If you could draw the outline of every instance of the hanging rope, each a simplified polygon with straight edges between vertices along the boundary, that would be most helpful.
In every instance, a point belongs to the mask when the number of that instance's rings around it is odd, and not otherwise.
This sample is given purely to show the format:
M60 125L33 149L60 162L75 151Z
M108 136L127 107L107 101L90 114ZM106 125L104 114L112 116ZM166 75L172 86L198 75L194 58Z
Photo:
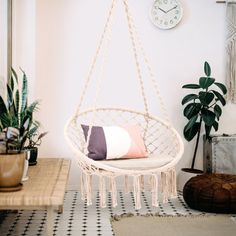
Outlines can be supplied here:
M109 51L111 39L112 31L112 25L114 17L114 13L115 7L113 7L112 10L112 12L109 18L109 22L108 22L106 31L104 35L103 40L106 41L105 44L105 51L101 67L100 75L98 78L96 88L97 88L95 93L94 98L93 104L94 104L91 118L88 124L89 124L89 126L86 143L85 144L85 150L88 152L89 141L90 139L92 128L96 119L96 110L99 97L101 90L103 80L105 76L104 74L106 65L107 65L109 55Z
M81 97L78 105L76 114L78 115L84 99L86 93L88 88L89 82L90 84L91 77L95 67L99 53L100 53L102 45L103 45L104 39L105 37L110 23L117 0L112 0L112 2L108 15L105 25L104 30L102 34L97 48L96 51L95 55L92 61L91 67L90 67L88 75L85 81L85 83L84 88L83 88Z
M160 103L160 107L164 118L169 124L170 122L170 120L162 98L160 94L160 91L156 80L156 76L154 74L152 69L151 64L147 56L141 41L138 33L136 25L134 20L133 15L127 3L127 0L125 0L127 8L127 13L131 22L131 27L133 32L135 36L134 39L138 40L137 41L138 46L143 57L145 63L147 67L151 80L154 90Z
M139 81L144 104L145 112L148 116L149 112L148 107L147 100L145 92L144 85L141 72L140 65L138 57L136 41L135 42L134 34L132 26L131 19L129 13L129 8L127 0L123 0L123 3L125 7L126 17L128 22L128 26L130 38L131 40L134 57L137 70L138 77Z

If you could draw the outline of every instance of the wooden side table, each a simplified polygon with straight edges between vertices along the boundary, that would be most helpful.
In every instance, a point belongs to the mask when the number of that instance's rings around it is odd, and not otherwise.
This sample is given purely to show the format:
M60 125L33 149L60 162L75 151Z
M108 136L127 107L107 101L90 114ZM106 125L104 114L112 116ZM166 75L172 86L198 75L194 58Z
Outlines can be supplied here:
M24 182L23 188L21 191L11 192L0 192L0 209L6 209L29 210L47 210L47 235L49 236L53 235L53 213L54 209L63 209L63 204L67 181L68 179L70 167L70 161L65 159L57 158L39 158L37 166L31 166L28 173L29 177L28 181Z

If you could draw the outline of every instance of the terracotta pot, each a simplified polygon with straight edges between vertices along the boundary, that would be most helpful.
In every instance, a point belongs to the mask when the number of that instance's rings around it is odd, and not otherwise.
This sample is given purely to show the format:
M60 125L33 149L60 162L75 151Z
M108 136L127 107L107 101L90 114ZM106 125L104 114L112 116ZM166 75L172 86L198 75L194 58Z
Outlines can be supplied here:
M13 187L18 186L20 185L23 174L24 166L26 155L25 151L21 153L1 154L0 155L0 190L1 192L1 188L9 188Z

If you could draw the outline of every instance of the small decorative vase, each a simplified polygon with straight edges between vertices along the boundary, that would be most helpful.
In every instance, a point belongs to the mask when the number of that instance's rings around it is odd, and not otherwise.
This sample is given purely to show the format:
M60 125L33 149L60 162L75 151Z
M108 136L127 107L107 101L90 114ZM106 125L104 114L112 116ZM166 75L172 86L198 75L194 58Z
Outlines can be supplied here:
M28 150L30 154L29 155L29 166L33 166L37 164L38 150L38 148L36 147L35 147L28 149Z
M23 174L25 160L26 152L21 152L23 153L18 153L0 154L0 190L1 192L5 192L16 191L21 190L22 186L21 182Z

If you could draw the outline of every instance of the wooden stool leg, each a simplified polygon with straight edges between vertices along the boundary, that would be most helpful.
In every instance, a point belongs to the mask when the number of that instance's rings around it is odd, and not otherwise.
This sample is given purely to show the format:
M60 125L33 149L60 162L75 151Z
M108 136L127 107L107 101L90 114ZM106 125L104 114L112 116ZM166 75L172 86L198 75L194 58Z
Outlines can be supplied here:
M52 236L53 234L53 207L47 207L47 236Z
M63 205L60 205L58 209L58 213L61 214L63 213Z

